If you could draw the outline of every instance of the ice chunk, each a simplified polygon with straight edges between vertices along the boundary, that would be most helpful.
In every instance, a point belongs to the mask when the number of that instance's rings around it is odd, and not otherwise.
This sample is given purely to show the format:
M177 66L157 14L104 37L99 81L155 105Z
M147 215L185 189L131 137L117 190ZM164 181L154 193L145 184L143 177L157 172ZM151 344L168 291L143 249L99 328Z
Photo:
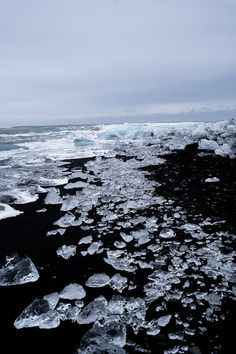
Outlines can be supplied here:
M159 334L161 330L159 325L158 320L153 320L149 322L148 325L149 329L148 327L147 334L150 335L155 336Z
M128 235L123 232L121 232L120 235L125 242L127 242L127 243L132 241L134 237L133 235Z
M205 181L207 183L215 183L220 181L220 179L216 177L208 177L210 178L206 178Z
M74 257L76 254L76 246L74 245L64 245L61 247L56 251L57 255L65 259L68 259Z
M0 207L0 220L5 219L10 217L14 217L19 215L23 213L22 211L16 210L10 206L6 204L2 204L1 202Z
M126 301L125 300L122 296L118 295L119 296L113 296L111 300L109 302L108 308L110 313L114 315L122 315L124 313L125 309L125 305Z
M85 188L83 187L88 186L88 183L80 181L76 182L72 183L72 182L67 184L67 185L64 186L65 189L72 189L77 188L75 189L81 188Z
M122 277L119 273L116 273L116 274L112 276L109 286L114 290L116 290L121 293L127 286L127 281L128 281L126 277Z
M61 209L61 211L70 211L76 207L78 207L79 203L79 198L77 194L76 195L70 196L67 197L63 202Z
M171 229L166 227L165 229L164 227L161 231L159 235L160 235L160 237L165 239L172 238L175 236L175 232Z
M195 139L205 138L207 136L206 125L204 123L200 123L192 132L192 138Z
M79 324L88 324L107 317L107 309L108 303L106 299L102 296L96 298L85 307L80 313L77 320Z
M99 249L102 244L102 242L100 241L96 242L95 242L90 245L87 250L87 251L89 255L93 255L93 254L98 252Z
M87 285L85 286L97 288L106 286L107 285L110 283L110 277L108 276L104 273L99 273L97 274L92 275L94 276L89 277L85 284Z
M87 244L92 243L93 238L91 237L93 236L87 236L82 238L81 238L79 242L78 241L79 246L81 244Z
M199 149L205 150L214 151L219 148L219 146L217 142L213 140L207 139L202 139L199 144Z
M47 329L55 328L59 326L60 322L59 316L58 316L57 312L51 309L49 303L46 299L35 299L32 304L28 306L16 320L15 319L14 325L17 329L33 327L37 327Z
M169 323L172 316L173 315L163 315L165 316L160 316L162 317L158 318L157 322L160 327L164 327Z
M55 309L59 301L59 294L56 292L49 294L44 296L44 299L48 301L50 307L53 311Z
M79 300L85 297L86 296L86 292L82 286L78 284L74 283L72 283L67 286L60 292L59 297L64 299L75 300L73 299Z
M61 197L60 198L60 194L59 190L53 187L54 188L50 188L48 193L45 199L45 204L61 204L63 201Z
M27 257L25 258L21 258L20 256L16 255L12 257L6 257L6 262L4 266L0 269L0 286L4 286L17 285L24 284L30 282L34 282L38 280L39 278L39 274L35 266L31 260L31 259Z
M81 223L81 221L77 220L75 220L75 216L70 212L68 212L57 221L53 224L60 226L58 227L66 228L70 226L79 226Z
M101 353L118 354L125 352L120 350L126 345L126 328L124 324L120 322L112 321L107 323L103 326L96 324L83 336L80 347L78 353L92 353L97 354Z

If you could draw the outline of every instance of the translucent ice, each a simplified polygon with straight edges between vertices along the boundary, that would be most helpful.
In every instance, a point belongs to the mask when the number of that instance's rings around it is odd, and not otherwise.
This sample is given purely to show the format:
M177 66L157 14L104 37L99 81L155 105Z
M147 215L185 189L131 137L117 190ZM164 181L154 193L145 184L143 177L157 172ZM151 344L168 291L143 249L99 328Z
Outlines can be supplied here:
M172 229L168 228L163 228L160 232L160 237L165 239L172 238L175 236L175 232Z
M11 217L14 217L19 215L23 213L22 212L18 210L16 210L10 206L6 204L2 204L1 202L0 207L0 220Z
M89 287L96 288L103 287L109 284L110 282L110 277L108 276L104 273L99 273L97 274L92 275L94 276L89 277L85 284Z
M128 280L127 278L122 276L118 273L116 273L116 274L112 276L110 283L110 287L114 290L116 290L121 293L127 286L127 282Z
M6 262L4 266L0 269L0 286L4 286L17 285L24 284L30 282L34 282L38 280L39 278L39 274L35 266L31 260L31 259L27 257L25 258L21 258L20 256L14 255L16 256L6 258Z
M83 324L88 324L94 322L103 318L106 318L107 314L107 309L108 303L106 299L102 296L96 298L91 302L84 308L83 309L78 316L78 320L77 318L78 323Z
M63 200L62 199L60 196L59 190L53 187L52 189L51 187L45 199L45 204L61 204Z
M164 316L160 316L162 317L158 318L157 322L160 327L164 327L169 323L172 316L170 315L166 315Z
M65 259L68 259L74 257L76 254L76 246L74 245L64 245L61 247L56 251L57 255Z
M59 295L60 298L72 300L79 300L85 297L86 295L86 293L84 289L81 285L75 283L71 283L62 290Z
M33 303L26 308L19 317L15 320L14 325L17 329L33 327L37 327L47 329L55 328L59 326L60 322L59 316L58 316L57 312L51 309L49 303L46 299L36 299Z

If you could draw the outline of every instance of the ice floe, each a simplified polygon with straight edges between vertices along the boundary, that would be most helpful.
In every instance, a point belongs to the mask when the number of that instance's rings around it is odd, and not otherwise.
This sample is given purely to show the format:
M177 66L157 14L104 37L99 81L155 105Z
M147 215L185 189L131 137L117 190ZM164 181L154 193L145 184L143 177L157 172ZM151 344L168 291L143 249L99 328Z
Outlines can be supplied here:
M27 258L23 258L17 255L10 257L6 257L6 262L2 268L0 270L0 286L6 286L19 285L31 282L36 282L39 278L39 274L37 270L37 269L33 263L30 258L26 257Z

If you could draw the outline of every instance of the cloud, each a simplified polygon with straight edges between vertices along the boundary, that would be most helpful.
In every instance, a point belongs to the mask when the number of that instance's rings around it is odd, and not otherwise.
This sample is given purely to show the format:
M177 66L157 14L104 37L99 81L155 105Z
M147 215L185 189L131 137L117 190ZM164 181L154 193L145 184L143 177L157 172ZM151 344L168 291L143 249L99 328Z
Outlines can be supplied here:
M8 0L0 5L0 45L1 49L0 62L0 124L10 123L34 124L35 119L55 124L64 119L65 124L72 116L79 123L85 117L95 117L97 122L108 116L112 119L127 112L129 116L136 116L137 112L145 112L150 120L149 112L178 114L186 109L201 112L201 107L206 107L210 110L227 110L235 104L236 80L235 62L236 58L236 29L234 16L236 5L234 0L178 0L121 0L117 1L107 0L67 0L50 0L46 2Z

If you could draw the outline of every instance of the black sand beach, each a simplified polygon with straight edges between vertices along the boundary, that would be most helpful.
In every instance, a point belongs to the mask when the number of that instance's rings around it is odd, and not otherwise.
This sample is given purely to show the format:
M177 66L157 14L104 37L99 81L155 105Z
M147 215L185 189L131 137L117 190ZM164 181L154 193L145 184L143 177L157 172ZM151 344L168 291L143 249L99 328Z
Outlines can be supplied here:
M65 244L77 244L79 239L90 234L89 230L83 230L79 227L69 227L63 236L58 235L46 237L47 231L52 229L53 223L63 215L59 205L47 205L46 213L39 213L35 211L45 207L44 202L45 195L41 194L36 202L17 207L25 213L15 217L0 221L0 264L3 265L6 256L16 253L23 256L27 255L31 258L39 271L40 277L37 282L18 286L6 287L0 287L0 331L2 340L1 347L6 343L6 349L1 349L2 353L12 354L17 353L39 353L52 354L61 353L68 354L76 352L82 337L92 325L81 325L67 321L62 322L58 328L49 330L34 328L29 328L18 330L13 326L14 321L27 306L36 298L40 298L47 294L63 289L68 283L78 283L83 285L90 275L103 272L110 276L114 274L111 266L103 261L104 254L96 254L83 257L80 253L68 260L62 259L56 255L56 249ZM155 193L173 201L167 209L158 207L141 211L142 216L157 216L160 222L174 205L179 205L188 211L188 221L197 224L203 219L210 218L216 221L224 220L226 222L207 226L210 232L215 234L215 238L220 237L219 232L224 231L236 235L236 160L208 154L200 156L194 144L181 151L177 151L165 156L166 163L144 169L151 174L147 177L160 183ZM221 312L226 318L205 324L207 329L204 335L195 334L190 338L188 343L189 347L188 352L194 354L212 354L214 346L219 348L217 353L228 354L236 353L235 329L236 317L236 304L230 297L223 299ZM138 344L149 353L157 354L162 353L168 348L170 342L166 330L155 336L148 336L144 331L135 336L129 328L127 339ZM130 291L124 289L122 296L134 296L143 298L143 288L151 269L138 269L137 273L125 274L128 278L137 284L137 288ZM168 313L186 316L190 315L192 326L198 328L198 322L201 317L201 312L192 312L188 307L184 308L176 301L169 302ZM85 303L92 301L96 296L103 295L109 300L114 293L108 286L103 288L86 288L87 293ZM222 239L223 248L222 252L236 251L235 238ZM198 247L198 240L190 239L189 235L178 234L176 238L189 247L194 246ZM120 240L118 230L114 230L110 235L103 240L106 249L112 246L115 239ZM158 300L151 305L147 312L147 319L155 317L155 308L162 300ZM218 283L219 279L203 279L206 291ZM70 160L70 169L81 167L87 160ZM139 353L138 346L127 345L125 349L127 353ZM209 176L216 176L220 179L219 183L202 183ZM190 282L189 293L197 291L194 281ZM93 213L94 225L100 220L94 209ZM161 251L166 254L168 260L168 246ZM62 186L60 190L62 195L66 193ZM191 277L191 267L187 271ZM169 332L173 328L170 322ZM192 273L196 272L193 264ZM147 260L150 255L147 251ZM131 250L133 245L128 245ZM176 287L181 288L182 284Z

